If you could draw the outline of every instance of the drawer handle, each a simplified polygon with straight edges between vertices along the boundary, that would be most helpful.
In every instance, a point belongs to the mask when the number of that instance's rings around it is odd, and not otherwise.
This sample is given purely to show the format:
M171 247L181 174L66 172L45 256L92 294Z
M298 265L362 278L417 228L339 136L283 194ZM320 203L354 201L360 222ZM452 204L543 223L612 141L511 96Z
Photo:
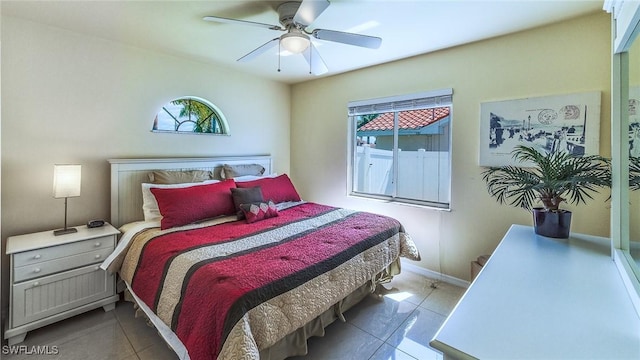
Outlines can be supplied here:
M97 247L101 246L101 242L96 242L95 245L95 247Z
M41 272L41 269L40 268L36 268L32 271L35 273L37 273Z
M102 255L98 254L96 256L95 254L95 259L98 259L102 257L100 256Z
M40 285L41 284L37 281L33 283L33 287L36 287Z
M33 256L33 259L37 259L36 260L41 258L41 255L39 254L37 254Z

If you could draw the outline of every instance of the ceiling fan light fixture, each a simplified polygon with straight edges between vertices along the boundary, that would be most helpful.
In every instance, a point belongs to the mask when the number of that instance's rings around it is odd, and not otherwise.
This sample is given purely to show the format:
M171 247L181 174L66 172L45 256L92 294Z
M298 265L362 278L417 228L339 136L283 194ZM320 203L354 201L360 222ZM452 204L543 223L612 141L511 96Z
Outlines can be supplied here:
M286 50L292 53L296 54L301 53L306 50L309 46L310 42L309 37L305 34L297 32L289 32L289 33L282 35L280 39L282 47Z

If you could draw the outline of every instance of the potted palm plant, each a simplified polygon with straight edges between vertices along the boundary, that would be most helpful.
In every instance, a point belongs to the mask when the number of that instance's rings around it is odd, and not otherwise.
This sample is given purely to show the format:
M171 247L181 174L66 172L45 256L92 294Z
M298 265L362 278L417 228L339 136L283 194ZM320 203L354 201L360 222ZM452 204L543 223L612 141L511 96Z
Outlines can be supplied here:
M535 233L540 235L557 238L568 238L570 229L571 211L560 209L561 203L565 201L575 204L586 203L587 199L592 199L591 193L602 187L609 187L611 182L610 164L608 160L596 155L575 156L564 152L557 152L541 153L533 147L519 145L512 152L513 159L527 167L506 166L502 167L491 167L483 171L483 179L486 183L489 194L499 202L533 211ZM542 207L536 206L540 202Z

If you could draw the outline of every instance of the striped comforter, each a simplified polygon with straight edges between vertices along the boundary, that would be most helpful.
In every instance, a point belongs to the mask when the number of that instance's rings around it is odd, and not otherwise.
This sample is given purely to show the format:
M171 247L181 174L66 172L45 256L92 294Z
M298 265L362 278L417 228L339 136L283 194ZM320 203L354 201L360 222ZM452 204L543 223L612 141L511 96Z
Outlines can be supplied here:
M191 359L257 359L259 350L266 348L314 318L382 271L401 256L419 260L418 252L398 221L384 216L308 203L281 210L279 216L250 224L240 221L227 222L213 226L193 226L162 231L158 228L148 229L138 234L130 246L120 270L121 276L140 300L144 302L177 336L187 349Z

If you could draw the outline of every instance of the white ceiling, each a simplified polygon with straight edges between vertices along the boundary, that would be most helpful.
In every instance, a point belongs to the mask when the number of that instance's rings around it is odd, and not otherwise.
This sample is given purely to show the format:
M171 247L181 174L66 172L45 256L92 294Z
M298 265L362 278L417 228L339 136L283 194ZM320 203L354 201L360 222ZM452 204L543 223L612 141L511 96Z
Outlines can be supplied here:
M317 78L309 73L308 65L301 55L281 56L281 72L277 72L278 66L277 48L249 62L237 63L237 59L266 42L281 35L281 32L258 27L204 22L201 17L212 15L278 25L277 5L284 1L32 1L1 1L2 16L18 17L139 47L162 51L176 55L225 66L262 77L288 83L295 83ZM381 37L384 41L379 49L369 49L318 40L313 40L329 69L327 76L523 30L595 12L602 11L603 0L511 0L493 1L471 0L412 0L330 0L331 4L310 27L358 33Z

